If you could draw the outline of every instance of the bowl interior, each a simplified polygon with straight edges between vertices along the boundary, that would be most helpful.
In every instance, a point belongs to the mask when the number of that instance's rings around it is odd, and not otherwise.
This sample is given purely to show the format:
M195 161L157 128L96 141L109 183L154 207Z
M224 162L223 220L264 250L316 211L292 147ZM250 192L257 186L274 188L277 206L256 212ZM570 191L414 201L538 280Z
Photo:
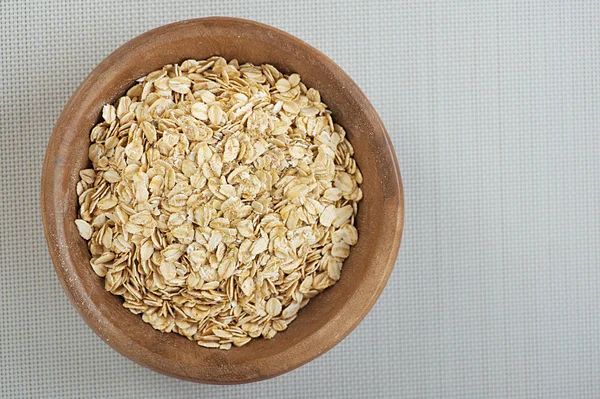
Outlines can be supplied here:
M403 213L401 182L395 155L384 127L372 106L351 79L327 57L301 41L279 30L255 22L226 18L207 18L168 25L143 34L122 46L101 63L80 86L63 111L49 142L42 182L42 209L48 244L59 278L70 298L91 328L114 348L132 360L160 372L184 379L213 383L233 383L254 381L274 376L295 368L328 350L342 339L359 323L376 301L392 270L401 238ZM203 59L214 55L256 64L270 63L286 73L298 72L306 85L319 90L323 100L333 111L334 120L345 128L355 149L355 157L364 177L363 189L364 197L359 206L357 221L359 240L344 264L341 281L313 299L286 331L271 340L255 339L246 346L225 352L203 348L178 335L160 333L123 307L121 299L104 290L103 279L96 276L89 265L90 255L73 222L76 217L78 171L88 164L87 155L90 128L98 121L102 106L117 99L139 78L166 64L179 63L188 58Z

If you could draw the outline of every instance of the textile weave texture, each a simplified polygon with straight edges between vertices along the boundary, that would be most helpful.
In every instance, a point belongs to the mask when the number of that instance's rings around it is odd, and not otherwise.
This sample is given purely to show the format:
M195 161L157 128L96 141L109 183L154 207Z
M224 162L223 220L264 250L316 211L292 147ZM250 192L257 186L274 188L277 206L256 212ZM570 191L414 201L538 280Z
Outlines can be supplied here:
M600 3L592 1L512 0L482 1L246 1L138 1L0 0L0 393L1 397L96 398L542 398L600 398L600 159ZM84 323L63 293L49 258L41 223L39 185L45 148L56 119L75 88L102 59L126 41L152 28L174 21L216 15L248 18L272 25L299 37L331 57L359 84L380 114L392 138L403 175L406 208L404 237L394 273L376 306L352 334L331 351L303 367L275 379L242 386L209 386L180 381L154 373L129 361L102 342Z

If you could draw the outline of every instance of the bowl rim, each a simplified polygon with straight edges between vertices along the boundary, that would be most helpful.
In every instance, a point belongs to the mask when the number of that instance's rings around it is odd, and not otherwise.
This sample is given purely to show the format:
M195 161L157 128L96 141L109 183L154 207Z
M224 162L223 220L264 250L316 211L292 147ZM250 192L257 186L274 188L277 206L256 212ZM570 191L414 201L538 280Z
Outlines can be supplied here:
M134 362L163 374L190 381L218 384L253 382L281 375L305 364L326 352L343 340L364 318L374 305L384 289L394 267L402 238L404 219L404 201L402 181L399 166L389 135L377 113L357 84L333 61L321 52L300 39L277 28L251 20L228 17L207 17L180 21L161 26L145 32L131 39L119 47L94 68L74 92L61 112L48 142L41 178L41 204L42 218L46 240L54 267L62 287L80 315L92 330L106 343L121 354ZM361 104L371 109L373 114L371 123L377 123L384 137L386 154L393 162L390 179L395 185L390 188L398 193L398 208L390 218L396 229L388 238L392 242L386 258L384 272L371 287L371 294L362 305L360 311L350 313L352 318L350 323L346 322L344 329L338 330L334 337L315 333L307 337L311 342L311 350L296 351L280 369L262 374L258 377L214 381L201 376L193 377L152 360L140 356L141 347L134 341L127 339L123 342L116 342L123 339L116 329L94 316L100 313L94 311L98 307L87 294L87 290L79 277L73 272L77 266L61 245L64 245L66 234L60 223L62 219L56 212L58 202L64 194L53 183L61 173L62 160L58 158L58 148L63 135L70 123L67 113L73 110L85 95L82 91L94 81L114 61L122 57L129 48L175 31L185 26L214 24L215 23L229 23L269 32L318 57L343 78L345 83L351 87ZM294 347L288 347L284 352Z

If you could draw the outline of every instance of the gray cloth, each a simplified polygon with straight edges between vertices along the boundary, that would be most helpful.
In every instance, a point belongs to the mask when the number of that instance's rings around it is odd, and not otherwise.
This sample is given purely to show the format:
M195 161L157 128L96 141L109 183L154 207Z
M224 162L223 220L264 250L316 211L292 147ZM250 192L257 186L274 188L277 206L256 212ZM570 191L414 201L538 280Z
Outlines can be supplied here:
M600 161L598 157L600 130L600 6L595 1L333 1L124 1L0 0L0 210L0 392L3 397L220 398L508 398L596 398L600 396ZM323 51L349 73L367 94L388 128L401 165L406 197L405 234L396 268L382 297L364 322L342 343L310 364L276 379L243 386L218 387L183 382L154 373L128 361L103 343L81 320L63 292L53 270L42 232L39 202L40 174L46 143L61 109L83 78L116 47L148 29L178 20L213 15L229 15L254 19L284 29Z

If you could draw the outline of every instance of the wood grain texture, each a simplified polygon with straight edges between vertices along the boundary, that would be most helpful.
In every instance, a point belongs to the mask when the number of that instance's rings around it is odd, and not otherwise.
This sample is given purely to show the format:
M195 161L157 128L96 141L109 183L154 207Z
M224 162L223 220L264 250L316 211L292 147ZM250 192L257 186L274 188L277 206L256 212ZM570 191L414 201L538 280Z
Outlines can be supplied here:
M47 148L41 187L42 216L49 250L58 276L71 301L89 326L114 349L133 361L159 372L182 379L205 383L226 384L252 382L276 376L300 366L326 352L348 335L366 315L381 293L392 271L401 241L404 211L402 185L398 164L388 135L377 113L357 85L329 58L300 40L280 30L255 22L231 18L214 17L180 22L154 29L137 37L120 47L95 68L71 97L57 122ZM333 112L334 120L345 128L355 149L355 157L364 177L363 189L364 197L359 206L357 221L359 240L345 263L340 281L310 301L287 330L271 340L256 339L245 346L225 351L203 348L179 335L159 332L123 307L121 299L104 290L103 280L95 274L89 264L90 254L74 223L77 210L76 186L79 170L89 164L87 157L90 129L98 122L102 105L116 101L138 78L169 63L179 63L188 58L204 59L213 55L256 64L271 63L284 72L298 72L306 84L319 90L323 100Z

